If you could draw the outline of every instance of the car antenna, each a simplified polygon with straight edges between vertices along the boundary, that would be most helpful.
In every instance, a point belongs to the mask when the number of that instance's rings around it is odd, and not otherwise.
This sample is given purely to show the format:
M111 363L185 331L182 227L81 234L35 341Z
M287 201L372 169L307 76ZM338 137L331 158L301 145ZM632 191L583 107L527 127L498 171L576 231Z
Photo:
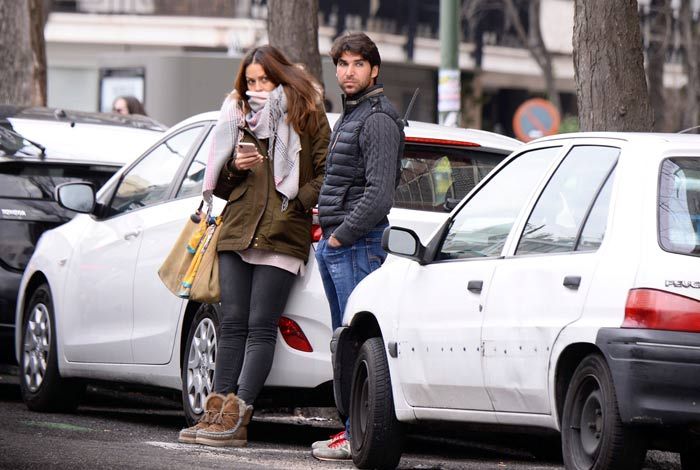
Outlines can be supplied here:
M408 127L409 123L408 124L408 119L411 112L416 99L419 93L419 89L418 86L415 90L413 95L406 109L406 111L403 119L402 120L404 127Z
M676 132L679 134L687 133L690 131L700 128L700 125L696 126L695 126Z

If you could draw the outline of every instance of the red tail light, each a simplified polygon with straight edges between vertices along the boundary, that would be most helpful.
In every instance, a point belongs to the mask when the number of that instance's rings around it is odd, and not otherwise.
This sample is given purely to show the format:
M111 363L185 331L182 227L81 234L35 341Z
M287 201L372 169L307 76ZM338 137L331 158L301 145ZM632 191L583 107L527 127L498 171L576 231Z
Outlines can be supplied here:
M663 291L650 289L634 289L629 292L626 304L624 321L622 325L623 328L640 328L691 332L700 332L700 301L683 296Z
M300 326L294 321L286 317L282 316L279 321L278 324L279 329L286 343L292 348L304 352L313 352L313 349Z
M318 210L316 206L312 210L312 221L311 234L312 242L318 242L322 237L322 230L319 223L318 214Z

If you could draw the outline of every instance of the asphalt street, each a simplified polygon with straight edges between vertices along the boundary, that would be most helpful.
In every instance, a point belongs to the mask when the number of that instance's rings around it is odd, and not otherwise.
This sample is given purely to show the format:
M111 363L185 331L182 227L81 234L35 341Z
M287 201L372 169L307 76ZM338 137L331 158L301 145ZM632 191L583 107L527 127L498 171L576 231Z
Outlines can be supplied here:
M323 462L315 460L310 454L309 446L314 440L323 439L339 430L339 422L290 410L258 410L249 429L249 446L245 448L215 448L177 443L177 432L184 425L179 403L164 395L90 387L83 403L75 414L42 414L28 411L22 402L15 378L0 374L0 414L3 418L0 430L0 468L25 469L196 469L353 469L352 462ZM535 436L470 432L449 435L443 431L408 436L400 466L401 470L460 469L563 469L562 462L555 457L543 458L555 443ZM647 457L646 470L672 470L681 468L676 454L650 452Z

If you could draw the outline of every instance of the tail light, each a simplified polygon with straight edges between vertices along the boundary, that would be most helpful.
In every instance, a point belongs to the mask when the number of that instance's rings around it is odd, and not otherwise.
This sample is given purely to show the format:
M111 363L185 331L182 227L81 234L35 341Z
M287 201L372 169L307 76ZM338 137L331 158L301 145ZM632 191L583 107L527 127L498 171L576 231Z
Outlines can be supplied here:
M313 352L313 349L300 326L295 321L283 316L282 316L278 322L278 326L281 334L287 345L294 349L304 352Z
M634 289L629 291L625 309L625 317L622 328L638 328L692 332L700 332L700 301L680 295L653 289Z
M318 210L316 206L312 210L312 221L311 234L312 242L318 242L322 237L322 231L319 220L318 215Z

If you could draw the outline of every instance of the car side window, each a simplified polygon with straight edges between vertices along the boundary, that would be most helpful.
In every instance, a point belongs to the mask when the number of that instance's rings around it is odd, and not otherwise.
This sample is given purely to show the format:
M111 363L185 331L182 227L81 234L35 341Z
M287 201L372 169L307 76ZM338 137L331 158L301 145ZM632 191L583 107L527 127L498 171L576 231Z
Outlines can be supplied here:
M620 152L619 148L586 145L573 147L553 175L540 196L527 222L516 251L516 255L552 253L574 251L579 230L611 170L617 161Z
M608 177L602 189L598 195L584 226L581 236L576 247L576 251L594 251L598 249L602 243L607 226L607 221L612 191L612 184L614 180L615 171L613 171Z
M213 137L213 132L210 132L198 150L190 165L179 189L178 188L177 198L197 196L201 194L205 169Z
M109 216L126 212L165 200L170 186L178 170L193 144L202 131L202 126L187 129L171 137L159 145L124 174L110 204Z
M700 256L700 158L694 157L677 157L664 160L661 166L658 199L659 242L662 248L669 252L687 255Z
M463 148L442 147L426 145L406 145L401 163L401 171L400 180L395 192L394 207L440 212L449 211L445 206L446 199L462 200L506 155Z
M456 259L495 256L499 256L510 231L518 215L548 168L552 163L562 147L549 147L523 153L502 168L464 205L454 218L441 248L438 259Z

